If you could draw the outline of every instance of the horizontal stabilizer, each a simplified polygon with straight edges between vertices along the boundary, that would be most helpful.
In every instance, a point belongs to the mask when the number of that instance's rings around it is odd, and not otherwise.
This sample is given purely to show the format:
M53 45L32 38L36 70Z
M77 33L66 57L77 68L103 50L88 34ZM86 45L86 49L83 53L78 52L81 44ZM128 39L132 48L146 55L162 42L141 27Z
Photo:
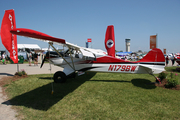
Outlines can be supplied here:
M14 34L21 36L33 38L42 40L55 42L63 44L66 44L65 40L63 39L53 37L44 33L29 29L23 28L17 28L10 31L13 35Z
M142 65L141 63L140 67L144 68L145 72L149 73L150 75L151 73L155 74L162 73L160 72L165 71L164 66L154 66Z
M137 62L163 62L165 65L165 60L164 55L160 49L156 48L153 49L146 54L148 55L144 56L140 61Z

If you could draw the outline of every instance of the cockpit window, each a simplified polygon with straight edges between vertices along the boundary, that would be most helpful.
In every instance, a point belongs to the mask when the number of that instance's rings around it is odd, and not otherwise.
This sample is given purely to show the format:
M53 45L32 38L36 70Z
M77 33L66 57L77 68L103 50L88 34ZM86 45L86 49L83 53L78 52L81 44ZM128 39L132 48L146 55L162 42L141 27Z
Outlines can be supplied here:
M64 52L64 55L65 57L69 57L71 53L72 57L79 58L81 56L78 56L83 54L79 51L80 50L73 48L71 48L67 50Z

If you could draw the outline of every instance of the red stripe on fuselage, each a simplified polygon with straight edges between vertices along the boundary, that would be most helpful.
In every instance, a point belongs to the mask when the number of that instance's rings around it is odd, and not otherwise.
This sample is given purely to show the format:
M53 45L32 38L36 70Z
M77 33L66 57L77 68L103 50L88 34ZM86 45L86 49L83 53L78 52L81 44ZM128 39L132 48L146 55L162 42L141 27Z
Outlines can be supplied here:
M95 63L128 63L126 64L131 63L137 63L135 62L127 61L117 58L109 56L102 56L104 57L100 57L96 59L97 60L92 62Z

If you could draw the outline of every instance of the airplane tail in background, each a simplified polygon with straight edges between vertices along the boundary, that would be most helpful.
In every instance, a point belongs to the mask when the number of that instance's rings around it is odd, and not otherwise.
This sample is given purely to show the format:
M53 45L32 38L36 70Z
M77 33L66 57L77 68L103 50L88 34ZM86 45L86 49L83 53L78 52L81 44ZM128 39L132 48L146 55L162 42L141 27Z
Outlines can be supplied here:
M150 50L146 56L145 56L139 61L137 62L163 62L161 63L165 64L165 60L164 55L160 49L156 48L152 49L151 52Z
M14 63L18 63L18 58L17 43L17 36L10 33L10 30L17 28L16 27L15 17L14 10L10 9L12 10L5 10L5 13L2 21L1 28L1 37L2 43L7 50L9 51L10 55L10 57Z
M105 46L107 50L108 55L114 57L115 57L115 40L114 31L114 27L115 26L111 25L107 27L105 38Z

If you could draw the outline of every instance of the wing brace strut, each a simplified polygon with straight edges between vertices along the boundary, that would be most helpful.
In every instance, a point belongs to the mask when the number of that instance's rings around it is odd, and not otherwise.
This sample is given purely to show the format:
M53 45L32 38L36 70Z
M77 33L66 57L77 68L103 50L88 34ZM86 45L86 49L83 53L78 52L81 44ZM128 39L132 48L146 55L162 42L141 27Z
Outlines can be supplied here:
M72 60L72 55L70 54L73 66L70 65L69 62L65 61L67 60L65 59L64 58L58 51L59 50L55 50L57 49L53 46L53 42L48 42L51 47L56 51L58 55L62 57L65 62L75 71L76 71L74 65L73 58ZM70 49L69 46L68 48Z

